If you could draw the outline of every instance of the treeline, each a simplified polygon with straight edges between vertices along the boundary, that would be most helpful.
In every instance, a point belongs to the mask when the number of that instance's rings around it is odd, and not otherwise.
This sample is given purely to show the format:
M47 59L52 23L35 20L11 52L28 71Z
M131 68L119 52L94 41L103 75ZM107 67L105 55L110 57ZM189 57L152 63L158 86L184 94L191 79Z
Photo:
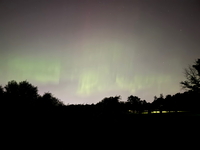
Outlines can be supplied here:
M186 80L179 83L187 90L183 93L178 93L174 95L167 95L165 98L161 93L159 98L155 96L152 103L140 99L139 97L131 95L127 98L127 101L120 101L122 96L107 97L95 104L85 104L87 105L79 104L65 105L62 101L58 99L48 92L41 95L38 94L38 89L27 81L23 81L18 83L15 81L10 81L4 87L0 86L0 104L1 108L24 109L32 109L37 110L41 108L42 110L49 109L55 109L63 111L67 114L74 115L95 116L113 114L111 115L128 114L150 114L154 111L159 111L161 114L163 111L168 112L175 112L184 111L195 112L200 113L200 59L198 59L193 66L189 66L189 68L185 70L185 74Z
M183 112L200 113L200 94L196 92L192 91L188 91L183 93L178 93L174 95L167 95L165 98L161 93L159 98L155 96L153 102L146 102L145 100L141 100L139 97L135 96L132 95L127 98L127 101L120 101L121 97L119 96L111 97L107 97L95 104L88 104L82 105L84 104L68 105L66 106L68 111L73 114L87 115L91 116L92 115L96 116L97 115L114 115L127 114L125 115L132 114L151 114L155 112L155 111L159 113L174 113Z
M77 104L65 105L62 101L58 99L48 92L43 94L39 96L37 87L33 85L26 81L23 81L18 83L15 81L10 81L5 87L0 86L0 91L1 107L6 108L13 108L11 109L17 108L24 109L22 108L28 109L32 108L36 109L41 108L41 109L54 108L64 111L69 114L78 115L87 115L91 116L95 115L114 114L150 114L154 111L160 111L161 114L162 111L175 112L182 111L186 111L199 112L200 100L200 93L191 90L183 93L178 93L174 95L167 95L165 98L161 93L159 97L154 96L154 101L150 103L145 101L147 100L142 100L138 97L132 95L127 98L127 101L121 101L121 96L107 97L95 104Z

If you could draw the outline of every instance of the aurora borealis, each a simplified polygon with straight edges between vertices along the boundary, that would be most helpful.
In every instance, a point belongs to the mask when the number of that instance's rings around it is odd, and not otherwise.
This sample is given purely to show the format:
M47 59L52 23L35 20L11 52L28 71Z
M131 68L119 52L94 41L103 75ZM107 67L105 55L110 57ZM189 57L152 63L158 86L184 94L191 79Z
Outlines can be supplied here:
M158 97L161 93L165 95L181 92L180 81L184 80L183 69L200 57L200 44L199 40L200 34L200 2L197 0L128 0L0 0L0 84L4 85L11 80L21 81L26 80L38 87L39 93L50 92L65 103L95 103L108 96L122 95L122 100L127 100L127 96L134 95L151 102L156 94Z

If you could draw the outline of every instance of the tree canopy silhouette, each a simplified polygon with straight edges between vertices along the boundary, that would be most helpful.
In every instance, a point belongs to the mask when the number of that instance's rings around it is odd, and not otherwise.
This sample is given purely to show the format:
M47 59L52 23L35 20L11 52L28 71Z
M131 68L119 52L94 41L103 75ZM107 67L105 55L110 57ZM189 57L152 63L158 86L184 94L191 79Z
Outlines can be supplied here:
M7 104L17 106L29 105L33 105L33 104L37 99L39 95L38 96L38 91L37 87L33 86L33 85L26 81L19 82L19 85L16 81L12 80L13 81L9 81L7 85L6 84L4 88L5 90L5 100Z
M140 98L136 96L131 95L131 96L128 97L127 101L134 105L138 105L140 102Z
M9 81L7 85L3 86L5 87L0 86L0 93L1 105L3 106L14 107L18 107L43 106L64 106L63 102L54 97L53 97L51 93L46 93L42 96L41 97L38 93L38 90L36 86L34 86L27 81L23 81L18 83L16 81L12 80L13 81Z
M64 104L58 99L54 97L51 93L47 92L42 95L44 96L39 97L38 104L40 106L48 107L55 106L64 106Z
M114 97L107 97L105 98L101 101L96 104L104 113L115 113L119 112L119 105L120 105L119 101L121 98L121 96L116 96Z
M145 100L141 100L139 97L131 95L131 96L128 97L127 101L130 105L129 104L130 108L128 109L130 109L137 112L137 113L141 113L141 111L145 109L147 106L147 102Z
M200 59L199 59L197 60L196 60L195 64L191 66L190 64L189 67L184 70L184 75L185 73L186 80L179 83L181 84L183 89L190 90L197 92L200 92Z

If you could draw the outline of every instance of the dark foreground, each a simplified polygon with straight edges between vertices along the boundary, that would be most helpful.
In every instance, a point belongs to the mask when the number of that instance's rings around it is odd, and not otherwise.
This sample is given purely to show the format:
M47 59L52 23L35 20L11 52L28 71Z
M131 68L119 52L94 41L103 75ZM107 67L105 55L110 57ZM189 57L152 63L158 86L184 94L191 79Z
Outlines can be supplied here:
M114 149L124 142L123 149L127 149L130 145L134 146L139 144L142 148L148 146L147 142L151 141L152 143L157 144L163 141L168 143L166 146L174 140L181 138L189 138L187 134L190 133L195 134L199 128L199 121L200 119L199 114L191 113L163 114L140 115L130 114L101 114L97 115L89 114L66 114L61 111L53 111L48 110L44 111L27 111L26 113L18 112L7 114L4 113L1 117L1 125L2 133L5 132L5 134L1 134L4 140L8 141L7 148L10 149L13 145L15 149L24 147L27 149L33 148L38 149L68 149L72 144L74 148L86 148L91 147L95 148ZM141 145L137 142L143 143Z
M49 126L53 125L57 126L58 125L74 128L75 127L81 128L85 127L87 128L93 124L95 128L96 127L101 126L100 128L105 126L105 127L110 125L114 127L125 127L131 128L131 126L143 127L145 128L157 126L157 127L164 126L169 124L173 124L173 126L177 124L181 125L182 126L188 122L186 121L193 121L195 122L200 120L200 113L184 112L179 113L147 114L142 114L120 113L101 113L97 114L87 113L76 113L74 112L68 113L64 110L52 110L48 109L50 110L37 110L9 111L1 113L2 117L2 122L10 122L19 123L23 122L35 124L49 123Z

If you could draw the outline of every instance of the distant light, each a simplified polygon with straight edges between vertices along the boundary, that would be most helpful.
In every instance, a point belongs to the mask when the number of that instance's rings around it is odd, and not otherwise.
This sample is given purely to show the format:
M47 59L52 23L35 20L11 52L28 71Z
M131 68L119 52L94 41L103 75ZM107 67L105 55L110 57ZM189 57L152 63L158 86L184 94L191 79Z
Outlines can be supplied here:
M153 111L150 113L160 113L160 111Z

